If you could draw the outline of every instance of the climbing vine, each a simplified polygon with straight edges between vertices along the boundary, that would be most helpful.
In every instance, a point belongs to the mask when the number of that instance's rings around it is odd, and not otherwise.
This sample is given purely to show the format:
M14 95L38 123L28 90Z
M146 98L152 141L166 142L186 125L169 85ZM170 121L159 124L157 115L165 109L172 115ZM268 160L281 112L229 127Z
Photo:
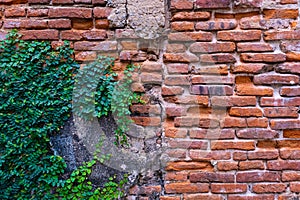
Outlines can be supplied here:
M119 112L123 116L129 114L128 107L138 96L129 97L122 92L117 92L113 89L117 84L116 75L111 69L113 59L101 56L97 61L86 66L90 72L90 76L94 76L94 68L99 75L95 81L94 85L85 84L87 91L92 88L93 92L73 93L75 81L73 76L79 71L79 65L73 60L73 52L68 42L54 49L51 46L50 42L40 41L23 41L15 30L8 34L7 40L0 41L0 180L0 199L91 199L114 199L123 195L122 188L127 178L116 184L114 178L110 178L103 188L95 188L88 179L93 166L98 162L103 162L103 158L96 158L73 171L69 178L65 180L60 178L66 168L66 164L61 156L53 155L49 141L50 135L58 134L66 121L70 117L72 110L72 100L80 100L83 95L86 99L81 104L87 103L90 107L75 107L74 111L87 117L92 113L92 116L99 117L106 115L110 112ZM131 120L120 117L121 121L119 127L116 131L116 138L122 143L126 142L125 132L129 129L125 128ZM126 98L122 103L121 107L112 106L113 98ZM126 77L130 77L131 67L125 72ZM126 80L126 84L131 84L130 80ZM82 75L78 72L78 79ZM82 79L91 78L87 76Z

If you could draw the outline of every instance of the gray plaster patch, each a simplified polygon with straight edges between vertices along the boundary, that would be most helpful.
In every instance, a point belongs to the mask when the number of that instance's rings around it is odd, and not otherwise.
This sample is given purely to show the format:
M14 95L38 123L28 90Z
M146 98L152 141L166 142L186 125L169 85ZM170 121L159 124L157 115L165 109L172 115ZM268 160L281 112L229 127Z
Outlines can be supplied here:
M135 0L109 0L107 5L114 7L114 8L111 14L108 18L110 20L112 28L131 28L135 31L136 35L141 38L148 39L154 39L159 37L163 31L165 27L165 21L166 23L165 14L165 4L164 0L153 0L149 1Z

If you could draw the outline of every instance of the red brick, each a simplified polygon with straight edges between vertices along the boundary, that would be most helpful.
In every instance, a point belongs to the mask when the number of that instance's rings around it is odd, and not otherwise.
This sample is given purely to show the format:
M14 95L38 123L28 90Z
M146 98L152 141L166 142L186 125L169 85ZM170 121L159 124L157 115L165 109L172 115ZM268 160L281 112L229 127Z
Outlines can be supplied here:
M57 19L55 20L49 20L48 23L49 28L61 29L70 28L71 28L71 21L68 19Z
M229 111L229 115L233 116L246 117L254 116L255 117L259 117L263 115L262 111L261 110L261 109L254 107L242 107L244 108L238 107L231 107Z
M259 74L265 72L267 72L273 70L273 66L272 65L262 64L257 64L251 63L247 64L243 63L244 64L240 64L233 66L231 66L231 69L233 73L244 73L255 74Z
M166 65L168 72L168 73L173 74L179 73L180 75L180 73L184 74L189 72L189 68L188 64L179 64L175 63L177 64L168 64Z
M210 172L191 172L190 175L190 181L193 182L214 182L229 183L233 183L234 181L234 174L228 172L224 173Z
M184 200L223 200L223 196L219 195L209 194L185 194L184 196Z
M300 191L300 183L294 182L295 183L290 183L290 188L291 192L295 192L299 193Z
M279 172L265 172L261 171L263 172L237 172L236 177L237 182L243 182L247 183L256 182L279 182L281 178L281 176Z
M169 139L168 142L170 148L174 148L189 149L206 149L208 145L207 141L192 140L174 139Z
M300 30L279 30L277 31L268 31L264 32L264 39L268 41L271 40L299 40L300 38Z
M184 53L186 50L187 49L185 45L183 44L175 44L171 43L173 44L169 44L168 43L166 52L169 53Z
M237 131L237 136L238 138L249 139L272 139L278 137L278 132L273 130L266 129L254 128L251 129L247 128L249 129L244 129Z
M254 150L255 148L255 143L252 141L211 141L211 149L214 150L225 150L229 149L246 150Z
M211 15L210 16L210 12L178 12L172 17L172 21L194 21L203 20L207 20L209 19Z
M172 22L171 25L171 29L177 31L193 31L194 29L194 24L193 22L189 22L183 21L185 22Z
M92 0L92 4L95 5L99 5L97 4L104 5L106 4L106 1L104 0Z
M280 0L280 3L283 4L296 4L299 2L296 0Z
M160 114L161 112L161 110L159 106L157 105L139 105L138 104L130 106L130 109L133 114L150 114L148 113L156 114Z
M211 98L211 102L212 106L226 107L239 106L255 106L256 104L256 98L253 96L246 96L242 97L232 96L230 97L213 97Z
M285 184L279 183L266 183L268 184L262 183L258 183L260 184L254 184L252 188L253 192L258 193L280 193L285 192L285 191L287 187Z
M46 29L48 26L47 21L43 20L33 20L29 19L31 20L5 20L3 26L3 27L7 29L18 28L35 29Z
M247 191L247 184L229 183L221 183L223 184L217 183L212 183L211 186L211 191L212 193L227 194L231 194L246 193Z
M184 182L182 183L173 183L165 184L165 187L166 193L201 193L208 192L209 190L209 184L199 184Z
M110 14L112 10L112 8L106 7L95 7L93 10L94 17L97 18L107 18Z
M179 106L166 106L165 110L166 114L169 117L173 117L184 116L188 113L185 112L187 111L186 108Z
M175 54L169 53L165 53L163 56L165 62L180 62L184 63L197 62L199 61L199 59L196 55L189 53L179 53Z
M266 8L264 11L263 9L264 18L268 19L272 18L289 19L297 19L298 15L299 15L298 10L299 9L273 9L267 10Z
M236 84L235 90L237 95L244 96L252 96L250 95L257 96L273 96L273 88L269 87L267 87L259 86L260 87L255 86L252 82L250 83Z
M268 161L267 164L267 169L272 170L282 171L283 170L294 170L299 171L300 169L300 161Z
M73 4L73 0L52 0L52 3L55 4Z
M208 106L209 101L208 103L209 98L207 96L191 95L187 95L183 96L167 97L165 97L165 101L170 102L168 103L185 104L197 104L205 106Z
M235 4L236 7L241 8L260 8L262 5L263 0L240 0L242 1L237 1L239 2Z
M286 57L287 59L285 60L292 62L299 62L300 60L300 53L296 52L288 52L287 54L286 52Z
M203 32L197 31L199 32L183 32L171 33L168 35L168 39L171 41L180 41L184 42L193 41L211 41L212 39L212 33L207 32Z
M106 19L97 19L99 20L95 20L95 28L100 29L108 29L109 27L109 21Z
M224 118L222 125L221 123L222 128L231 128L235 127L238 128L242 128L247 127L247 123L245 118L229 117L225 117L227 118Z
M213 65L203 66L202 64L200 65L195 65L191 67L191 73L194 74L212 74L223 75L227 75L228 73L228 66L224 64L225 65Z
M84 30L88 30L93 28L93 20L89 19L78 19L74 18L73 20L72 18L72 27L73 29Z
M190 150L189 153L189 157L193 160L205 161L218 160L228 160L232 157L231 156L230 152L220 151L214 151L196 150Z
M284 64L280 64L275 67L276 72L283 73L291 73L300 74L300 64L298 63L282 63Z
M228 195L228 200L275 200L275 196L273 195L264 195L260 194L259 196L254 196L252 193L250 197L247 193L245 196L238 195L240 196L234 195Z
M228 30L233 29L237 27L237 23L236 20L233 19L229 20L225 20L223 19L219 21L211 21L201 22L197 22L195 26L196 30L214 31L215 30Z
M92 18L92 9L88 8L84 8L68 7L62 8L64 7L60 7L58 8L50 8L49 11L49 17L52 18L59 18L63 17L76 18Z
M192 0L172 0L171 3L171 9L182 10L188 10L193 9L193 7L194 5Z
M35 39L44 40L58 40L59 38L59 32L56 30L46 29L48 30L32 30L20 31L18 32L22 35L22 39L25 40L37 40Z
M284 130L283 133L283 137L288 138L300 138L300 130Z
M82 31L71 30L67 30L65 31L61 31L61 39L66 40L81 40L83 38L82 35Z
M4 17L25 17L26 15L26 9L23 7L11 7L13 8L9 8L5 9L4 15L6 16Z
M162 70L162 64L160 63L150 61L147 61L143 62L143 63L141 67L141 71L144 72L161 72Z
M117 42L115 41L109 41L95 42L81 41L79 42L75 42L74 45L74 49L77 50L81 50L102 51L113 51L117 50Z
M29 8L27 11L27 16L30 17L44 17L48 15L48 9L39 9Z
M263 128L267 128L268 126L268 118L257 118L251 117L253 118L246 118L246 122L248 127L254 127Z
M284 41L280 43L280 48L283 52L287 53L286 52L294 51L299 52L300 50L299 46L300 42L296 40L292 40L290 41ZM293 66L293 64L296 65L298 64L299 67L299 64L297 63L291 63ZM288 62L287 64L289 64Z
M187 75L169 75L171 76L166 76L165 79L165 84L168 85L174 86L183 85L190 85L190 77Z
M285 182L296 181L300 181L300 172L291 171L289 172L284 172L286 171L282 172L282 181Z
M260 103L261 106L270 106L274 107L283 106L299 106L300 104L300 97L288 98L282 98L266 97L262 97Z
M192 84L200 84L209 83L226 84L233 84L234 82L234 81L233 77L225 76L207 76L199 75L195 75L193 76L192 77L192 81L191 79Z
M31 4L49 4L50 2L50 0L28 0L28 3Z
M132 119L137 125L146 126L159 126L161 122L161 121L160 117L132 117Z
M81 51L79 52L75 52L75 60L78 61L95 61L97 57L97 56L96 52L92 51Z
M186 137L188 132L187 129L171 128L169 128L165 130L165 135L166 137L175 138L184 138Z
M186 181L188 178L188 172L182 171L176 171L174 172L167 172L165 176L165 180L170 181Z
M271 118L278 117L293 117L298 118L298 108L296 107L276 107L274 108L264 108L264 116Z
M261 170L265 169L264 162L262 161L242 161L240 162L239 163L239 170L249 170L254 169L252 170L261 169Z
M251 160L258 160L256 159L268 160L277 159L279 156L279 154L277 150L261 150L253 152L248 152L248 159Z
M245 41L260 40L261 38L261 31L257 30L250 30L248 31L219 31L217 34L217 38L218 40L233 41Z
M233 93L233 88L229 86L221 86L215 85L217 86L198 85L192 85L190 88L190 92L191 94L206 95L216 95L220 96L227 95L232 95Z
M280 157L283 159L296 160L300 160L300 149L285 148L281 148L280 151Z
M168 163L165 169L168 171L174 170L174 171L191 170L211 170L213 168L209 162L186 162L180 161L182 162L172 162Z
M286 119L282 120L272 120L270 121L270 125L272 129L300 129L300 120L298 119Z
M286 55L281 53L247 53L242 53L241 56L241 60L245 62L265 62L269 63L282 62L286 60Z
M186 159L187 151L184 149L167 149L165 153L166 153L166 155L170 158L182 159Z
M243 160L247 160L247 153L243 151L238 152L234 151L236 152L233 152L233 159L236 160L240 161Z
M217 169L220 171L226 171L237 170L238 168L238 162L228 161L218 161L217 165ZM212 192L215 193L219 193L217 192ZM227 191L226 188L225 191Z
M179 95L183 94L184 90L182 87L175 86L171 87L169 87L163 86L162 89L162 95L164 96Z
M208 0L196 0L195 6L196 4L197 8L202 8L200 9L207 8L228 8L229 10L231 1L229 0L216 0L212 1Z
M140 74L141 81L144 83L151 84L161 84L162 82L162 74L158 73L150 73L144 72Z
M87 39L88 40L103 40L107 38L107 34L106 30L97 30L93 31L86 31L82 33L83 38Z
M225 42L219 43L221 42L216 43L198 42L197 43L193 43L190 47L190 51L193 53L210 53L227 52L233 52L235 49L235 44L232 42Z
M295 75L290 75L272 74L262 74L254 76L254 81L253 79L254 84L269 84L267 85L274 84L286 84L291 85L298 84L299 82L299 76Z
M277 141L277 147L282 148L288 148L286 147L295 148L299 148L300 144L300 140L281 140Z
M262 52L273 51L274 49L271 44L265 43L238 43L237 46L237 51L240 52Z
M219 121L215 119L208 118L190 117L176 117L174 122L176 127L182 127L180 126L189 127L194 126L204 128L214 128L219 126Z
M235 57L231 54L204 54L200 55L200 61L203 63L217 64L224 63L235 63L236 61Z

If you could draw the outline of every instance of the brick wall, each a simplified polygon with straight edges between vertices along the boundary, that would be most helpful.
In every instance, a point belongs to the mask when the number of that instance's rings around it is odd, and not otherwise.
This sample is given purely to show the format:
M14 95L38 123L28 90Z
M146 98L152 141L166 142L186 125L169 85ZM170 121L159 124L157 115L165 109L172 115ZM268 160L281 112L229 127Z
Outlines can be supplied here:
M2 40L9 29L17 28L26 40L37 39L53 41L53 45L59 45L60 40L70 40L75 50L75 59L79 62L85 63L94 59L100 54L113 56L117 58L114 69L121 72L128 63L132 62L141 66L140 70L133 75L135 83L131 86L134 91L143 92L146 105L134 105L130 108L134 114L133 119L137 125L155 128L156 134L150 138L156 145L154 149L164 149L163 158L167 157L166 164L155 170L161 172L159 181L144 181L131 188L128 199L152 199L159 198L163 200L221 199L236 200L283 200L300 198L300 120L299 116L300 96L299 76L300 72L300 42L299 5L297 0L183 0L156 1L165 6L165 12L159 11L164 17L165 22L152 26L155 18L159 7L152 4L146 6L141 0L137 7L143 9L146 17L139 13L142 29L156 32L145 38L141 37L139 26L134 26L136 21L130 19L133 15L129 6L130 1L76 0L0 0L0 36ZM126 10L120 15L120 6Z

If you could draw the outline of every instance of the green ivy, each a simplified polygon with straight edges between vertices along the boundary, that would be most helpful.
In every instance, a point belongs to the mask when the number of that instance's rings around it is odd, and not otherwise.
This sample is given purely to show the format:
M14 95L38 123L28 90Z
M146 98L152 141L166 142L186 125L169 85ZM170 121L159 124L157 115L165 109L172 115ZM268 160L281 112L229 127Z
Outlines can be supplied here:
M130 95L130 73L134 68L129 66L125 73L124 85L115 80L116 74L112 72L113 58L101 57L95 62L85 66L88 73L84 74L79 69L79 65L73 60L73 51L67 42L53 50L49 41L23 41L15 30L8 34L7 40L0 41L0 199L90 199L115 199L123 194L121 189L126 179L117 184L112 177L103 188L94 188L88 179L93 165L97 162L103 162L106 158L94 159L75 170L67 180L61 180L60 177L64 172L66 165L61 157L53 155L48 137L52 134L58 134L65 122L69 118L72 111L72 99L75 104L74 111L86 119L90 117L100 117L106 115L110 112L117 113L119 127L116 133L117 143L127 143L125 133L130 122L128 106L139 98L137 94ZM121 85L125 90L115 90L116 85ZM121 99L120 106L115 106L113 102ZM79 71L76 77L79 82L75 83L73 75ZM74 84L84 90L74 90Z

